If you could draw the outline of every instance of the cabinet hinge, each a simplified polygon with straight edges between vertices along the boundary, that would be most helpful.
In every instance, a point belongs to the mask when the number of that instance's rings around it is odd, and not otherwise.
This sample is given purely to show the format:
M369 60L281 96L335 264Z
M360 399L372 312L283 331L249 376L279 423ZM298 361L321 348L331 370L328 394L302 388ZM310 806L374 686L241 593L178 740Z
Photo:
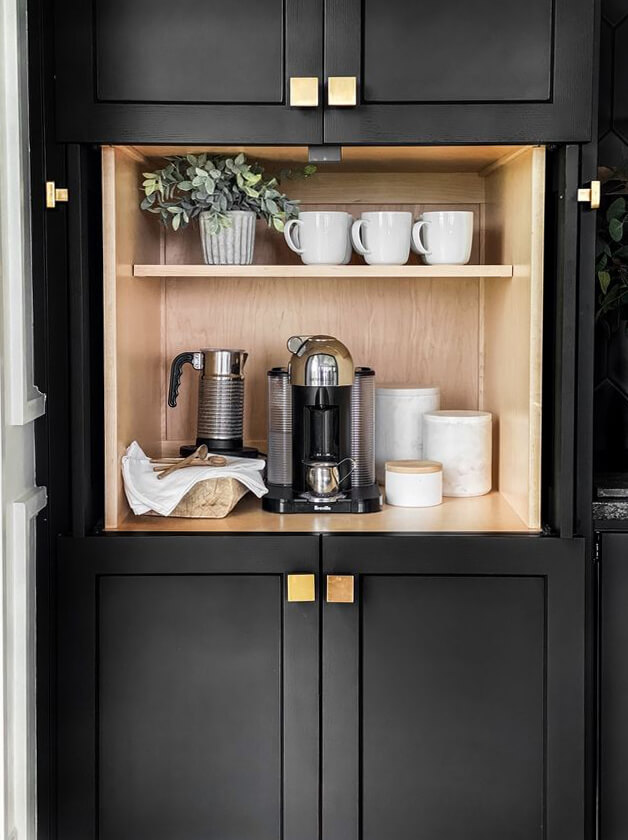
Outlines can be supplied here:
M49 209L54 209L57 203L63 203L68 202L69 198L68 188L58 188L54 181L46 181L46 207Z
M591 209L597 209L600 207L601 195L601 182L598 180L592 180L589 188L582 188L578 189L577 198L578 202L584 203L588 203Z

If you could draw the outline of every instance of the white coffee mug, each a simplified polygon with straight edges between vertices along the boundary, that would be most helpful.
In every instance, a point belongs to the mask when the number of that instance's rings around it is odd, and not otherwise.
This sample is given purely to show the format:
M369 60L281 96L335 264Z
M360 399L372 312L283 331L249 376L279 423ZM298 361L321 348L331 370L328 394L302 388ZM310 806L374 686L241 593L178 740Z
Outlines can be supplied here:
M300 255L304 264L317 264L340 265L345 263L349 244L349 228L351 217L348 213L340 211L306 211L300 213L298 218L288 221L284 229L284 236L288 245L292 250Z
M376 264L401 265L407 262L410 250L410 237L412 225L412 213L400 211L379 211L377 212L364 212L358 220L353 223L351 230L353 245L356 251L363 256L368 264Z
M421 255L427 265L448 264L466 264L470 259L473 237L473 211L437 211L423 213L412 229L412 250Z

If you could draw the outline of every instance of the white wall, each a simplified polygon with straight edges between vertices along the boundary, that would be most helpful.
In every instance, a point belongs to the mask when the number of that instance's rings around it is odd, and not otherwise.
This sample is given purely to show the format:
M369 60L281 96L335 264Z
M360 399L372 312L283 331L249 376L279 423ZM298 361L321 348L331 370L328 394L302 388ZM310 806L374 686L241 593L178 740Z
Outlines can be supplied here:
M0 831L6 840L36 840L35 693L35 517L46 503L45 488L36 488L33 421L44 412L45 398L32 383L32 306L28 211L29 196L26 73L26 0L0 0L0 515L2 523L0 546L0 602L3 611L0 626L0 725L0 818Z

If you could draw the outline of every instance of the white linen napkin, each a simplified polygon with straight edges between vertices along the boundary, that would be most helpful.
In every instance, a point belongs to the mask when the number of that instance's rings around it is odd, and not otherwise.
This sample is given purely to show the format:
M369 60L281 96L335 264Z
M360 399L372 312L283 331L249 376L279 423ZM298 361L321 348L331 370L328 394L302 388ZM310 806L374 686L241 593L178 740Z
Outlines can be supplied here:
M265 462L260 458L256 459L235 457L227 457L227 465L222 467L185 467L160 480L149 459L135 440L128 448L122 459L122 470L126 495L131 508L137 516L153 511L164 516L169 516L185 495L197 482L213 478L235 478L255 494L258 498L268 492L261 475Z

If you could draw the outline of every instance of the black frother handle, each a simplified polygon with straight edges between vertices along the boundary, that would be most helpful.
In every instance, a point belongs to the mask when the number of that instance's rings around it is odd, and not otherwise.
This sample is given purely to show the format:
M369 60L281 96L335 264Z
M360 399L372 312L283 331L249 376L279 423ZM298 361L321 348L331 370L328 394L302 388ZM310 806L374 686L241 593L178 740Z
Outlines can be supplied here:
M173 360L171 365L169 389L168 400L168 405L173 408L176 407L183 365L187 363L193 364L194 352L185 352L180 354Z

